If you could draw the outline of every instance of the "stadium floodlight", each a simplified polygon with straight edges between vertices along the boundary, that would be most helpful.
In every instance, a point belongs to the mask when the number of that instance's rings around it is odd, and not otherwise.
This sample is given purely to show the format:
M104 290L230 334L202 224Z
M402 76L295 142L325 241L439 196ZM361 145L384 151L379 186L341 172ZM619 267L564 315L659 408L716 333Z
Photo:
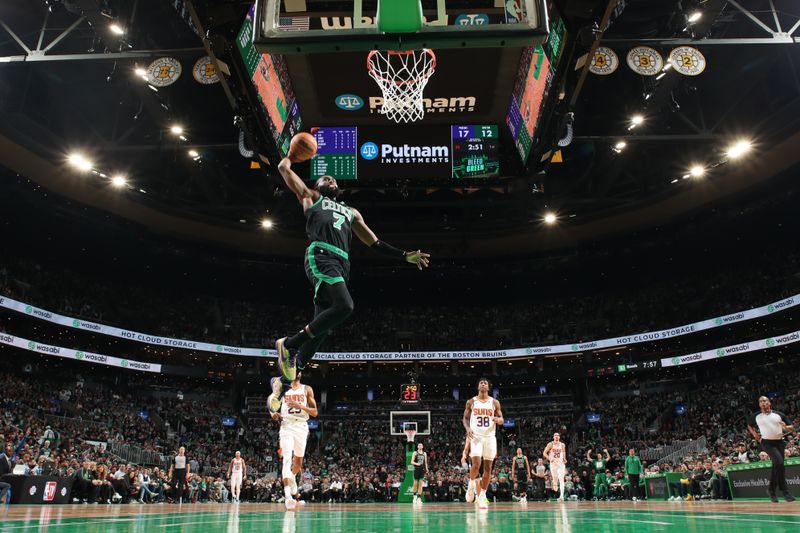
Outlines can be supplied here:
M177 125L172 125L170 128L171 133L178 136L182 135L184 131L182 126L175 124Z
M111 182L113 186L117 188L121 188L127 185L127 180L124 176L120 175L116 175L111 178Z
M261 222L261 227L264 229L271 229L273 226L273 222L269 219L263 219Z
M702 12L700 11L695 11L689 15L687 19L689 23L693 23L699 21L702 16Z
M83 171L88 171L92 169L93 164L89 161L81 154L77 153L72 153L68 159L70 164L76 168Z
M637 126L644 122L644 116L640 114L636 114L631 117L631 125L633 126Z
M195 158L199 157L200 153L193 149L188 151L188 155L193 158Z
M557 221L557 217L555 213L549 212L545 214L544 218L544 222L549 225L553 225Z
M622 151L627 145L628 144L624 141L619 141L614 145L614 149L618 152Z
M690 172L691 176L697 178L702 177L705 173L705 169L703 166L699 165L695 165L691 167Z
M109 28L113 34L118 35L122 35L125 33L125 29L115 23L112 23L109 27Z
M746 140L740 140L729 146L727 150L727 155L732 159L736 159L742 156L746 153L751 149L751 143Z
M134 70L134 73L138 76L142 77L146 77L147 72L144 68L140 67L136 67Z

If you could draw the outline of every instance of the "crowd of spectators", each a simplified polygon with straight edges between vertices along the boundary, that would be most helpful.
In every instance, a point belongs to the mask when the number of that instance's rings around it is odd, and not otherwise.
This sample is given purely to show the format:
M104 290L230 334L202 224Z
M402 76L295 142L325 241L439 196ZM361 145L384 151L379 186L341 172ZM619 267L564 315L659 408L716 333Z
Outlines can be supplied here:
M354 316L339 327L325 344L326 351L498 349L504 347L577 342L671 327L768 303L796 292L800 255L778 251L779 261L764 257L759 277L747 276L749 265L716 272L711 283L704 277L666 278L643 287L611 288L598 292L549 300L545 297L504 305L454 305L443 302L432 305L414 304L414 313L366 298L359 299ZM19 261L0 265L0 293L62 314L164 336L241 346L267 346L308 320L309 306L247 298L233 298L211 294L190 296L141 286L128 290L124 286L85 277L77 272L51 271L35 262ZM89 293L83 288L90 285L94 288ZM740 282L745 276L749 281L745 284Z

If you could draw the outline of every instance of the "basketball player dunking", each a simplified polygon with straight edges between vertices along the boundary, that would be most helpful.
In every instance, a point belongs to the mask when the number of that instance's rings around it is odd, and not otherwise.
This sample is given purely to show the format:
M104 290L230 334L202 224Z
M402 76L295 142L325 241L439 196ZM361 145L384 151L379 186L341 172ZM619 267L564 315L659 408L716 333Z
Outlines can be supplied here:
M486 497L486 490L491 479L492 463L496 456L497 448L495 430L497 424L502 425L504 421L499 401L487 395L491 385L488 379L482 378L478 383L478 395L467 401L463 419L463 424L468 434L471 462L470 479L466 496L466 502L476 501L475 495L478 491L477 501L479 509L488 509L488 501ZM482 482L478 475L483 462L483 477Z
M353 312L353 302L347 287L350 268L349 255L352 232L367 246L379 253L398 260L414 264L421 270L428 265L429 254L419 251L403 251L380 240L366 224L361 214L355 209L338 200L340 193L336 179L330 176L322 176L311 190L291 168L292 161L301 160L290 150L289 157L282 160L278 168L288 188L295 194L303 209L306 219L306 231L310 242L305 255L305 266L306 274L314 289L315 318L295 334L278 340L276 346L281 377L271 379L272 392L268 398L269 409L273 414L279 410L282 396L298 370L302 370L313 357L330 331L342 322Z
M296 509L297 504L297 495L298 491L296 477L301 472L309 430L307 422L310 416L316 417L318 413L313 391L311 387L300 383L301 374L298 373L290 388L286 391L280 413L273 413L272 418L281 421L279 436L279 443L282 453L283 460L282 475L285 497L285 505L288 510Z
M239 503L241 490L243 480L246 478L246 466L245 461L242 459L240 451L236 451L235 456L229 465L228 474L231 487L232 503Z
M560 496L557 501L564 501L564 484L566 472L566 447L564 443L560 441L560 437L559 433L554 433L552 441L545 448L543 455L550 463L550 467L552 483L552 489L555 493L560 491Z

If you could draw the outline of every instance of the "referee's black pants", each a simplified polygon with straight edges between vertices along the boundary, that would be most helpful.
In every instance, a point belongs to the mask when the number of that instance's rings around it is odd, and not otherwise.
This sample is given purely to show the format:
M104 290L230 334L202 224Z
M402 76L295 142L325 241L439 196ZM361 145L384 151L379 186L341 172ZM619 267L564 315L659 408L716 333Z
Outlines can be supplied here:
M785 443L782 439L778 440L761 439L761 444L762 450L768 454L772 462L772 466L769 484L769 493L774 496L776 492L776 487L784 493L788 492L788 488L785 475L784 455L785 447Z
M173 477L172 481L173 485L173 497L176 501L182 497L187 487L186 474L186 468L180 469L173 469Z

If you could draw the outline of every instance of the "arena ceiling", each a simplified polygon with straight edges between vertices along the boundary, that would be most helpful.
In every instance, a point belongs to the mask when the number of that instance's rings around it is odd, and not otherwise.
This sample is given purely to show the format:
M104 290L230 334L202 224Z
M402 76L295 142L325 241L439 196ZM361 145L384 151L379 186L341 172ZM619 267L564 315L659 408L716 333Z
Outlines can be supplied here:
M600 2L563 0L555 2L565 21L570 38L560 85L564 100L553 108L542 148L524 169L509 162L510 174L469 188L404 180L348 187L346 200L359 207L377 231L397 242L422 240L446 255L493 255L564 246L603 235L655 224L757 185L775 175L798 167L800 146L800 7L791 0L626 1ZM276 159L248 133L244 148L265 152L258 170L239 151L240 124L248 123L241 90L235 82L201 86L188 71L197 59L209 53L230 64L232 47L249 2L210 0L167 2L156 0L6 0L0 10L0 163L57 193L141 223L153 231L275 255L294 254L304 245L303 219L292 197L285 194L270 162ZM667 71L664 76L642 77L624 66L626 50L644 44L666 52L679 45L694 45L706 55L707 71L693 78ZM184 66L183 77L170 87L150 88L134 71L161 56L176 57ZM600 45L614 49L623 63L612 76L588 74L581 58ZM69 153L83 152L106 177L75 171L67 162ZM743 138L752 142L752 152L734 162L725 153L730 144ZM567 131L570 120L572 140L561 152L562 163L543 157ZM107 180L119 172L129 181L118 190ZM546 226L541 219L550 210L559 216L555 227ZM684 178L693 166L705 168L705 176ZM184 140L169 130L174 124L182 125ZM639 113L645 120L631 129L631 118ZM259 225L265 217L274 223L268 232ZM125 29L120 36L109 29L114 22ZM687 22L694 11L703 13L699 21Z

